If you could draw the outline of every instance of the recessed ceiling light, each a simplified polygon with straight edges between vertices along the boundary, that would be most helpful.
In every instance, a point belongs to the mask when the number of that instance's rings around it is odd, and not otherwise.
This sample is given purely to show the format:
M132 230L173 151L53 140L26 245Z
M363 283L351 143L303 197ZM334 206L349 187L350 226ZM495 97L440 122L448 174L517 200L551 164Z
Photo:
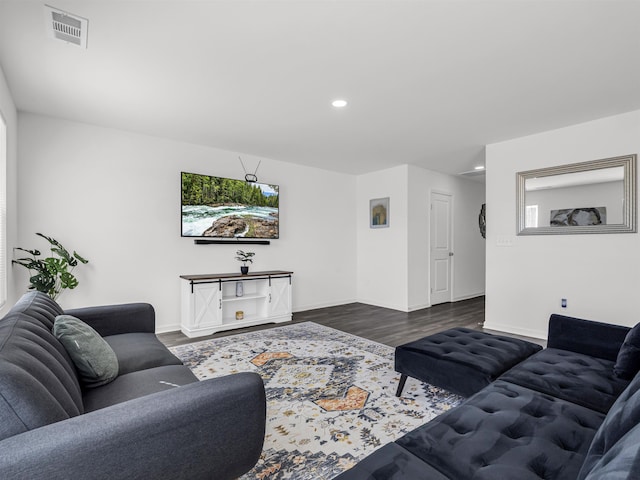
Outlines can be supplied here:
M480 165L473 168L476 170L484 170L485 168L484 166Z
M332 102L332 106L337 108L341 108L346 106L347 105L347 101L345 100L337 99Z

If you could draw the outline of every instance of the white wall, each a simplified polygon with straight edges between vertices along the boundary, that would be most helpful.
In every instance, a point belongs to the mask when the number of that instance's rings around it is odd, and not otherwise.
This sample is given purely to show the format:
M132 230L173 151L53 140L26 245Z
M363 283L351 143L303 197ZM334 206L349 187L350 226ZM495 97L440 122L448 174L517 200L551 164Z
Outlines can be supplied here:
M487 146L487 257L486 328L546 338L549 314L556 313L630 326L639 322L638 286L640 282L640 236L636 234L602 234L516 237L516 172L520 171L612 157L640 152L640 110L629 113ZM560 298L568 298L568 309L560 308ZM498 239L502 244L511 242L513 246L497 246Z
M17 244L17 220L18 216L17 201L17 126L18 122L16 108L7 85L2 69L0 67L0 112L7 126L7 174L6 178L7 230L7 251L5 257L7 261L6 270L8 275L7 294L7 301L4 306L0 307L0 315L4 315L18 297L15 276L11 266L12 250Z
M357 205L356 209L357 219L357 297L359 302L405 311L407 310L408 273L407 212L408 199L407 182L407 165L357 176ZM370 228L369 219L369 203L371 199L389 197L389 228Z
M409 311L430 306L430 259L429 255L430 229L430 205L432 192L445 193L452 196L453 223L452 228L453 243L452 274L453 287L452 300L457 301L483 295L485 288L485 242L480 233L478 221L481 206L485 201L484 183L410 166L408 171L409 199L409 283Z
M65 292L59 300L65 308L143 300L156 306L159 332L179 329L179 275L236 271L240 265L234 259L235 245L194 245L193 240L180 237L180 170L241 179L243 171L235 153L21 112L18 118L19 144L18 215L17 244L24 247L46 249L46 243L34 235L36 231L51 235L92 262L75 270L81 283L77 290ZM294 270L294 311L358 301L404 311L429 307L429 206L431 190L451 193L454 198L454 301L484 294L484 241L478 232L477 217L484 198L483 184L406 165L355 177L263 158L259 173L260 181L280 184L281 206L281 238L268 246L250 246L257 253L253 270L286 269ZM390 228L369 229L369 199L389 196L390 200ZM28 284L26 272L13 267L22 293ZM255 167L259 159L242 155L249 170Z
M447 193L453 195L453 232L454 244L453 277L453 301L484 295L485 266L485 242L480 234L478 226L478 215L484 199L484 183L430 171L409 164L389 169L359 176L357 213L358 237L358 301L403 311L411 311L430 306L429 255L430 196L432 191ZM382 229L369 229L369 199L390 197L390 227Z
M81 285L75 290L64 292L59 301L66 308L133 301L147 301L156 307L158 332L179 329L180 302L179 275L238 271L240 264L234 260L235 245L194 245L194 240L180 237L180 170L241 179L244 174L236 153L29 114L19 113L19 172L18 187L19 213L18 242L20 246L43 249L47 245L33 233L41 232L52 236L89 259L91 263L76 270ZM263 158L258 174L261 182L280 184L280 237L268 246L252 245L249 250L256 252L253 270L289 269L294 271L293 310L300 310L352 302L356 297L356 277L355 177ZM254 170L259 159L242 154L247 170ZM27 279L25 270L20 276L22 288L26 289Z

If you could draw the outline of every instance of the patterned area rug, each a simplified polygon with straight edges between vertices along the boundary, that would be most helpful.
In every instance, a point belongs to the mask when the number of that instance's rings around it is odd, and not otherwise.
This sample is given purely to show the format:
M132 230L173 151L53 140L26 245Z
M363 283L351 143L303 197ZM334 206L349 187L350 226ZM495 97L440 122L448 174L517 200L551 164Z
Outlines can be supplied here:
M198 342L170 349L201 379L210 378L245 371L256 371L264 380L268 405L265 443L260 462L241 479L278 480L330 480L378 448L392 441L459 403L460 397L409 378L401 398L394 397L400 375L393 370L393 348L310 322Z

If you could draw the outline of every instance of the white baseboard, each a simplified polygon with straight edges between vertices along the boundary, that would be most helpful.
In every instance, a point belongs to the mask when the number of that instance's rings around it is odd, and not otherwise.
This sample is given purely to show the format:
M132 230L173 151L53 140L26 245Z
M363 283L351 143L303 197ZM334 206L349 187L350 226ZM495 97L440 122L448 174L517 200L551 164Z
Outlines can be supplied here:
M356 302L369 305L395 310L403 312L407 312L409 311L407 307L405 306L394 305L388 304L383 304L374 300L360 299Z
M471 294L452 298L451 302L455 302L467 300L483 296L485 295L484 291L479 293ZM408 311L411 312L423 309L429 308L432 306L429 302L425 304L422 304L409 306Z
M410 306L409 305L408 312L411 312L428 308L432 307L431 306L431 304L424 304L420 305L416 305Z
M529 337L546 340L547 338L547 331L542 331L524 328L514 327L511 325L507 325L489 322L485 321L483 328L489 330L493 330L499 332L509 333L517 335Z
M178 322L178 324L165 325L161 327L157 327L155 333L157 334L173 332L181 330L181 326Z
M329 302L325 302L317 304L310 304L304 305L294 306L293 311L294 313L317 309L337 306L344 305L358 302L354 299L345 299L341 300Z
M486 295L485 294L485 292L482 292L478 293L472 294L456 297L451 300L454 302L462 301Z

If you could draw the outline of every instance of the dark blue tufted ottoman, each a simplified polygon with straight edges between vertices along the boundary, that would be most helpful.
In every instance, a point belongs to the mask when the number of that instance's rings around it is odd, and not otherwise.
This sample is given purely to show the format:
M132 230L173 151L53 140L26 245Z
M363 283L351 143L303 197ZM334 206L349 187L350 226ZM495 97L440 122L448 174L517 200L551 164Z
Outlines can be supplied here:
M490 334L465 328L454 328L396 347L395 354L395 370L402 374L395 396L400 396L408 376L442 388L465 397L471 396L494 381L497 377L525 359L542 349L540 345L514 338Z

